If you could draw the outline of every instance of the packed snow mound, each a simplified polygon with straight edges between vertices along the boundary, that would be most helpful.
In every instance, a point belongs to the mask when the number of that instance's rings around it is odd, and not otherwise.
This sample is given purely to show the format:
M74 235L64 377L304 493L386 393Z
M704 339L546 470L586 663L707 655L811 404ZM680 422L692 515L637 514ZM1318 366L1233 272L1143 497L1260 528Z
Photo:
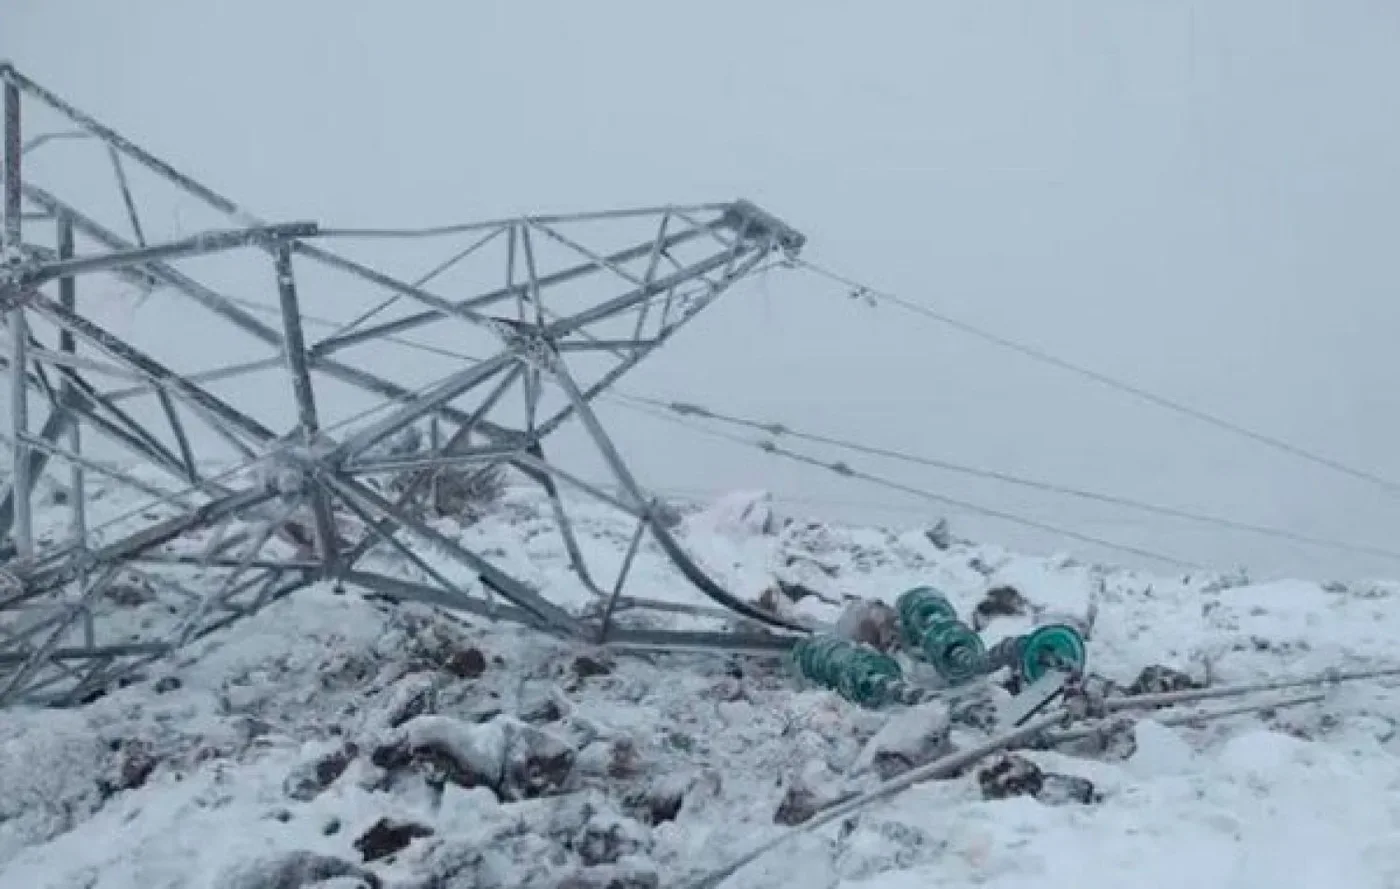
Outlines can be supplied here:
M635 889L682 886L808 819L816 810L981 737L939 703L886 711L861 710L830 692L801 686L779 661L715 654L628 656L555 642L521 628L375 600L326 585L311 588L190 647L137 682L75 710L9 710L0 719L0 889L302 889L494 887L501 889ZM945 781L930 782L779 847L730 878L725 887L906 889L936 885L1113 887L1400 886L1400 696L1382 681L1337 687L1320 703L1182 727L1142 721L1126 744L1019 752ZM1090 627L1091 669L1127 686L1150 664L1218 683L1301 676L1329 668L1388 667L1400 626L1400 585L1321 586L1295 581L1253 585L1225 576L1158 577L1065 559L1027 557L955 539L942 526L895 531L780 519L754 494L740 494L687 518L677 530L684 544L730 588L833 623L853 599L892 601L910 586L935 585L992 641L1047 620L1074 619ZM575 609L591 603L557 537L545 534L548 506L515 492L498 511L452 533ZM633 530L629 521L585 506L576 511L580 547L621 564ZM632 568L654 598L696 603L695 593L649 544Z

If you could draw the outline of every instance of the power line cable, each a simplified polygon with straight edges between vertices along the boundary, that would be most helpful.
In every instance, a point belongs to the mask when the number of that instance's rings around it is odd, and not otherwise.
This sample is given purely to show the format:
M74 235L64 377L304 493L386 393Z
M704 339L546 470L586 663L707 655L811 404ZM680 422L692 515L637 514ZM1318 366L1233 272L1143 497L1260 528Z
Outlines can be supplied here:
M699 404L664 400L618 391L602 393L601 398L629 408L641 404L664 409L676 414L696 416L750 428L776 436L783 436L899 461L997 481L1036 490L1193 522L1331 549L1400 561L1400 552L1372 546L1310 536L1278 528L1253 524L1072 487L864 444L850 440L801 431L782 423L757 421L733 416ZM437 355L478 363L479 357L402 338L389 338L396 344ZM329 327L340 327L341 323L303 313L306 323ZM272 314L279 313L278 309L249 300L241 301L249 308ZM678 424L699 433L713 433L694 424ZM752 441L735 437L728 439L756 447ZM665 416L670 421L677 417Z
M765 422L726 414L698 404L617 393L614 397L664 409L683 416L694 416L764 432L775 437L785 437L903 462L1000 482L1036 490L1193 522L1311 545L1400 561L1400 551L1302 534L1285 529L1249 523L1213 515L1194 512L1118 496L1028 478L820 434L804 432L780 422Z
M1201 565L1180 558L1129 545L1116 543L1095 536L1061 528L1042 522L956 498L936 493L859 470L842 461L829 462L782 447L771 441L755 441L688 422L669 413L627 403L630 409L648 414L662 420L684 426L698 433L757 449L774 456L830 471L842 476L988 517L994 518L1059 536L1181 567L1200 569Z
M1151 404L1194 419L1299 458L1381 487L1394 495L1400 495L1400 483L1352 466L1234 422L1173 400L1053 355L1040 349L998 335L924 305L866 285L803 259L793 259L793 265L848 288L854 293L880 300L1045 364L1073 373Z

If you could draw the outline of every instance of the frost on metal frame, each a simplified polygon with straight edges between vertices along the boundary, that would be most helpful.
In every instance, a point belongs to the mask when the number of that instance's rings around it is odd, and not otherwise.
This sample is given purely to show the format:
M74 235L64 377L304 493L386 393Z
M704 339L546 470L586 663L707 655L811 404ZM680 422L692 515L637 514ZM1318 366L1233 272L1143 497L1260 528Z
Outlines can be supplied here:
M4 95L3 228L0 305L7 329L0 361L9 383L8 463L0 506L0 702L81 702L149 661L313 583L324 581L529 624L546 632L619 646L783 649L803 628L732 595L686 554L654 498L641 488L593 409L594 400L738 281L802 250L804 236L748 201L507 219L421 229L326 229L312 222L267 223L92 118L2 62ZM488 490L505 470L542 487L579 579L598 601L577 616L430 523L444 476L458 480L457 498ZM632 557L646 534L699 591L693 613L737 618L709 630L663 631L629 627L623 615L649 601L624 594ZM569 519L564 490L599 500L636 517L636 535L618 576L601 577L585 560ZM550 436L575 419L611 481L606 490L561 467L546 450ZM111 606L113 587L167 590L187 606L157 633ZM89 494L103 485L152 499L126 514ZM60 491L70 515L60 526L31 508L42 491ZM159 212L141 210L152 188L179 199L173 230ZM397 437L426 424L434 433L409 451L391 446ZM142 301L140 324L129 314L133 293Z

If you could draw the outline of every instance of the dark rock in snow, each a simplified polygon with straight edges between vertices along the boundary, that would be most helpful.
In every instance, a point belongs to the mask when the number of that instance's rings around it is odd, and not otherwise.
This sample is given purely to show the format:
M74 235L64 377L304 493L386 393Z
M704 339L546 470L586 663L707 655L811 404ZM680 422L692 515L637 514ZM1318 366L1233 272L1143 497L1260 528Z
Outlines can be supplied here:
M388 699L383 708L382 720L389 728L397 728L416 718L435 711L437 704L437 680L428 672L417 672L408 674L397 681L388 694Z
M1040 793L1044 784L1044 776L1039 767L1029 760L1014 754L1001 754L977 771L977 778L984 799L995 800L1024 795L1036 795Z
M556 722L565 715L559 704L553 696L545 694L535 697L523 702L518 712L519 718L528 723L536 724Z
M675 820L683 807L685 786L673 781L660 782L643 792L632 794L624 800L625 807L644 823L652 826Z
M555 794L562 790L572 770L577 754L573 747L564 741L539 729L523 724L513 725L508 743L504 773L500 788L504 798L527 799Z
M791 602L798 602L808 598L815 598L826 601L825 597L810 587L800 583L787 581L779 579L775 581L777 590Z
M722 791L722 780L718 772L711 770L697 772L670 773L654 781L645 791L629 796L625 804L638 820L645 824L652 826L676 819L687 803L693 801L696 806L703 806L706 799L718 796Z
M883 601L862 599L850 603L838 618L835 627L835 634L848 640L868 645L882 652L890 652L900 644L898 616L894 609Z
M359 752L356 745L349 743L338 749L299 766L287 777L283 784L284 792L292 799L305 802L313 799L329 787L342 775Z
M1102 797L1090 780L1084 778L1056 773L1043 773L1041 789L1035 793L1036 799L1045 805L1061 805L1075 803L1088 805L1101 801Z
M577 755L574 748L566 742L535 727L502 716L477 725L442 716L420 716L401 727L398 737L371 752L371 763L390 772L415 771L437 790L449 782L466 788L489 787L505 800L520 800L555 794L562 790L571 773Z
M575 676L581 679L610 675L613 671L613 666L609 659L600 654L596 655L582 654L575 658L572 665L572 670Z
M773 818L774 823L789 826L794 826L805 822L815 815L820 807L820 800L814 792L800 783L794 783L789 786Z
M569 874L554 889L659 889L661 884L658 872L649 862L624 863L585 867Z
M120 606L134 607L155 601L156 595L149 583L133 575L127 575L108 585L103 597Z
M934 526L924 532L926 539L936 548L940 550L946 550L950 548L953 542L953 538L950 526L946 519L940 519Z
M1143 669L1137 678L1127 690L1128 695L1164 693L1200 688L1201 684L1197 682L1184 672L1160 665L1150 665Z
M570 844L585 865L611 864L626 856L632 856L648 850L652 844L649 830L636 820L624 816L595 813Z
M1030 603L1013 587L1004 585L990 589L974 609L972 627L979 632L987 627L997 617L1026 615L1031 611Z
M107 775L98 780L98 787L103 800L121 791L139 788L145 784L158 765L151 743L140 740L117 740L108 744L115 756L108 764Z
M442 666L446 672L458 678L465 679L473 679L479 677L485 672L487 665L485 656L480 649L473 647L467 647L450 652L445 659Z
M434 831L429 827L409 822L394 822L382 817L354 842L354 848L361 853L363 859L366 863L387 857L405 848L415 839L434 835Z

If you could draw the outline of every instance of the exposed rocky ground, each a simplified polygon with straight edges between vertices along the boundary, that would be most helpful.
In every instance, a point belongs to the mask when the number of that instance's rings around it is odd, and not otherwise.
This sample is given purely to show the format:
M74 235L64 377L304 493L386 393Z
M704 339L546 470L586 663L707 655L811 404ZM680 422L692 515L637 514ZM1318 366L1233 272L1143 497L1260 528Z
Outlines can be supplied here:
M11 710L0 716L0 887L74 889L301 889L305 887L620 889L682 886L833 802L983 737L983 729L938 703L876 713L798 683L779 661L717 654L625 655L566 645L520 629L316 587L294 596L158 665L141 681L76 710ZM1400 761L1394 736L1400 703L1375 681L1340 687L1316 705L1174 729L1143 721L1125 742L998 755L950 780L931 782L775 850L729 880L728 887L1019 886L1059 879L1077 886L1400 886ZM1136 691L1309 674L1329 667L1386 666L1400 625L1400 586L1265 583L1213 576L1165 578L1012 554L959 541L942 528L901 533L782 521L756 499L738 496L684 519L682 534L704 563L742 594L834 622L851 596L890 601L910 585L935 584L993 641L1049 614L1093 621L1091 667ZM540 505L522 499L458 532L478 547L485 542L554 597L585 604L556 539L542 536ZM631 528L600 513L583 515L584 543L593 551L625 551ZM662 599L701 601L647 549L636 570Z

